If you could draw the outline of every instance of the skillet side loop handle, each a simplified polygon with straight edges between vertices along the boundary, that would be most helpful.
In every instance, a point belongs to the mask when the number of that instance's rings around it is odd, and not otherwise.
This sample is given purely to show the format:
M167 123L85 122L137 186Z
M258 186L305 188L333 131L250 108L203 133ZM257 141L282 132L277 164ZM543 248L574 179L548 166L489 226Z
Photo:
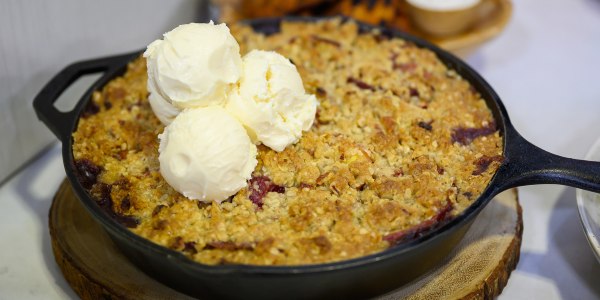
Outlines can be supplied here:
M534 145L526 140L513 129L506 137L507 148L505 154L505 160L500 167L494 180L496 186L499 191L514 187L520 186L542 184L555 184L564 185L586 190L600 194L600 162L589 161L567 158L550 153Z
M70 136L72 127L77 116L77 108L67 112L60 112L54 105L57 100L67 88L82 76L89 74L104 72L103 76L97 82L104 81L109 77L112 76L114 72L139 54L139 50L137 52L85 61L79 62L69 65L52 78L41 90L36 96L33 101L33 105L37 115L38 119L42 121L54 134L61 141Z

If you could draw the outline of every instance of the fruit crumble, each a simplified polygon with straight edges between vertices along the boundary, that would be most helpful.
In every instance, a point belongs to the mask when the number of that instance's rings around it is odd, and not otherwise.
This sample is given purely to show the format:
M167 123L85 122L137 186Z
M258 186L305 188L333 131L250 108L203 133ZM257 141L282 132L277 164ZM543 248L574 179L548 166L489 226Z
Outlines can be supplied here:
M76 172L82 185L106 213L138 235L158 244L181 252L197 262L208 264L296 265L338 261L372 254L417 237L446 222L472 204L485 188L502 161L502 142L491 112L477 91L455 71L448 68L431 52L402 39L383 36L376 32L361 33L354 22L334 19L318 22L283 22L280 33L265 36L244 25L232 24L231 29L244 54L254 49L274 50L291 59L301 74L306 91L317 96L319 104L314 124L297 143L278 153L262 145L258 146L258 163L246 188L220 204L191 201L172 189L162 178L159 171L157 135L165 128L154 115L148 103L146 61L141 57L131 62L125 74L111 81L101 90L94 93L73 135L73 152Z

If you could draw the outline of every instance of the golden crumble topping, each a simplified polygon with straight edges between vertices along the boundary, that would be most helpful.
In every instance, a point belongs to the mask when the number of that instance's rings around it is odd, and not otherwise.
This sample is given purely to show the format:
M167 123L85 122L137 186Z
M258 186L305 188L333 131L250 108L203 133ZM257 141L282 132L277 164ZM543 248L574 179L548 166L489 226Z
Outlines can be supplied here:
M233 25L231 31L240 44L243 54L252 49L274 50L291 59L302 76L307 92L316 94L320 103L314 125L298 142L279 153L259 145L258 163L248 186L220 205L214 203L206 204L183 197L164 181L159 172L157 135L162 132L163 126L154 115L147 101L145 59L139 58L129 64L127 72L94 94L73 135L76 173L101 208L135 233L156 243L182 252L198 262L209 264L235 263L265 265L296 265L337 261L371 254L416 237L457 215L472 203L487 185L502 160L502 142L489 109L471 85L439 61L434 53L400 39L382 37L375 32L359 34L355 23L336 20L314 23L283 23L280 33L268 36L255 33L248 27Z

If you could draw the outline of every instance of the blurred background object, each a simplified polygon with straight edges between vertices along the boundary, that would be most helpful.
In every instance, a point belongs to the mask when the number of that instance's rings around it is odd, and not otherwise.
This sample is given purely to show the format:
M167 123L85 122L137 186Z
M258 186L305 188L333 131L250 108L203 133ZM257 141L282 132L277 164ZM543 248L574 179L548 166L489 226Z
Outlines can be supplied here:
M35 96L48 81L63 68L76 61L127 52L145 48L147 44L179 24L206 19L208 1L194 0L161 1L157 0L121 1L116 0L98 1L66 0L49 1L39 0L24 1L16 0L3 0L0 5L0 185L11 174L45 147L56 140L47 128L37 120L32 107L32 101ZM56 106L66 110L73 106L68 100L77 100L96 77L89 76L81 79L82 83L68 90Z
M269 0L215 0L214 2L221 8L220 20L226 22L231 22L244 19L279 16L293 15L300 16L326 16L345 15L364 22L374 24L380 24L406 31L409 30L408 18L406 14L405 0L291 0L287 1L281 0L277 1Z
M370 24L379 25L411 33L431 41L446 49L451 51L460 56L465 57L480 45L501 33L507 24L512 14L512 5L510 0L463 0L461 1L477 3L464 10L457 11L450 8L446 11L429 11L415 6L414 1L398 0L286 0L212 0L219 9L219 21L232 22L245 19L278 16L327 16L344 15ZM447 0L420 0L419 3L424 2L442 3ZM459 2L455 0L450 2Z
M435 36L449 36L461 33L472 27L478 16L478 10L483 1L479 0L406 0L408 8L408 13L412 22L421 30Z

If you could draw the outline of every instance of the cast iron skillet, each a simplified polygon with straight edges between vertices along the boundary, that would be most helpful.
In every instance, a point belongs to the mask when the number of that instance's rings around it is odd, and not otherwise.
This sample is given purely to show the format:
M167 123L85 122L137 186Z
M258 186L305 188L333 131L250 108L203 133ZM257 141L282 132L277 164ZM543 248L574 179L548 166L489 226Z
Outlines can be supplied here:
M90 99L93 91L101 89L108 81L124 73L127 63L139 56L139 52L81 62L68 66L53 78L41 91L34 100L34 107L38 116L62 142L64 168L77 196L91 214L105 229L125 255L142 270L159 281L187 294L203 298L282 299L303 298L349 299L370 297L390 291L424 273L446 256L461 239L479 212L497 193L512 187L535 184L558 184L571 186L600 193L600 163L577 160L556 156L533 145L520 136L511 124L506 111L499 97L480 75L459 59L434 45L405 33L358 23L362 32L378 28L384 36L399 37L431 50L450 68L455 70L475 87L485 100L492 111L504 141L503 152L505 159L486 189L472 205L462 213L443 226L416 239L369 256L338 262L314 265L284 266L219 265L212 266L196 263L177 252L155 244L132 233L101 210L77 179L72 152L72 133L75 129L82 111ZM53 106L56 100L67 87L82 75L103 72L103 76L86 92L73 110L69 112L60 112ZM270 34L278 32L282 18L253 20L247 21L256 31ZM320 18L286 18L286 21L316 21Z

